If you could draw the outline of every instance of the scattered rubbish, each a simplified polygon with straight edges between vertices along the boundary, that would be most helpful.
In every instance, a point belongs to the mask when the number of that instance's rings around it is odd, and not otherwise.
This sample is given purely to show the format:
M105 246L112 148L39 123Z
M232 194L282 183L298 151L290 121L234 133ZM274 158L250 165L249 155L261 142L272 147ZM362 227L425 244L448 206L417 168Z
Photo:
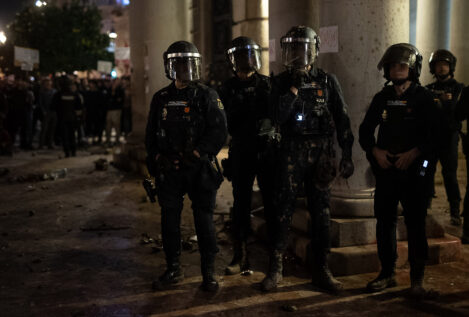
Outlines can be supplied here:
M29 213L29 217L31 217L35 215L35 211L34 210L30 210Z
M33 191L37 189L32 185L28 185L27 187L27 191Z
M121 230L125 230L130 228L130 226L110 226L105 223L103 223L97 226L87 227L80 227L80 230L85 232L90 231L106 231Z
M189 238L189 242L196 243L197 243L198 239L197 240L197 235L194 235Z
M281 309L287 312L294 312L298 310L298 308L294 305L284 305L280 307L283 308Z
M248 276L253 275L254 271L253 273L253 270L245 270L241 272L240 275L243 276Z
M59 178L64 178L67 176L68 172L67 168L63 168L61 169L55 170L49 173L44 174L43 176L43 180L55 180Z
M30 173L25 175L13 176L12 176L8 178L8 182L12 183L15 182L23 183L26 182L36 182L50 180L55 180L58 178L64 178L67 174L67 168L62 168L64 169L55 170L51 172L47 173Z
M141 235L142 237L140 241L140 244L150 244L155 242L156 241L147 234L148 233L144 233Z
M106 171L108 169L109 165L107 159L101 158L95 161L94 160L95 165L95 169L99 171Z

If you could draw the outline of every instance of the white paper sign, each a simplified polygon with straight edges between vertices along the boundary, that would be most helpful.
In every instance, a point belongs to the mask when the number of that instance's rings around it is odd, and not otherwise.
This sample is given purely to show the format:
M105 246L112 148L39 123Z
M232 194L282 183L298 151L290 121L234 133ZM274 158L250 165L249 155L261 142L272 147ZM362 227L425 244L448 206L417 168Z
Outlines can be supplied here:
M106 74L110 74L112 70L112 62L108 61L103 61L99 60L97 64L97 69L98 71Z
M17 46L14 46L14 62L15 66L19 66L28 68L28 69L34 66L38 67L39 63L39 51L35 49L26 48ZM29 65L27 66L21 66L25 64Z
M321 27L319 31L320 41L321 41L320 48L320 53L338 53L339 51L339 45L338 26L329 26L327 27Z
M276 58L275 39L270 39L269 42L269 62L275 62L276 60Z
M115 50L114 55L115 53L115 60L129 60L130 58L130 47L116 47Z

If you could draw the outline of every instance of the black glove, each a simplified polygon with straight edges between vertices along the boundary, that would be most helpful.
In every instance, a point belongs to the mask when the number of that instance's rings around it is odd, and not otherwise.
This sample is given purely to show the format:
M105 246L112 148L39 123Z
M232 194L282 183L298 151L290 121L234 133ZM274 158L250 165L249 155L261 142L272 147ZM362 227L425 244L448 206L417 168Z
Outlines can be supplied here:
M346 179L350 177L353 174L354 170L354 165L351 159L351 158L342 157L339 168L340 176Z

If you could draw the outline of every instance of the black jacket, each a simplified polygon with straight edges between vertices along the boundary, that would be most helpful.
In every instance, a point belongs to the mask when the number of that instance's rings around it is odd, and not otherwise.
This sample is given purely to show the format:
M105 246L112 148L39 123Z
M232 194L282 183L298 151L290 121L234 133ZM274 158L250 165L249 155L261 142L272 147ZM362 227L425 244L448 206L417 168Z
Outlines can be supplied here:
M385 86L381 91L375 95L359 129L359 142L361 146L366 153L369 160L373 163L372 148L376 146L382 149L388 150L391 154L396 154L404 152L416 147L421 151L423 157L429 159L433 159L438 145L439 127L436 116L436 106L431 93L427 89L417 84L413 83L401 96L397 96L393 85ZM379 126L377 141L375 138L375 130Z
M228 130L234 140L239 139L243 142L247 142L251 143L255 141L259 132L259 126L260 120L269 118L269 99L271 87L269 77L256 73L255 72L248 80L244 81L235 76L226 81L220 89L220 97L225 108L227 118Z
M173 83L154 94L151 104L146 130L145 143L150 162L157 154L166 155L196 150L202 155L216 155L225 143L227 136L226 119L222 104L215 90L194 81L188 87L178 90Z
M316 90L314 100L305 100L300 89L298 95L293 94L290 89L294 84L295 78L288 72L284 72L274 77L272 86L271 105L272 116L276 125L280 127L280 131L282 139L298 136L292 128L295 124L296 117L299 111L303 111L303 105L313 103L322 104L324 113L319 120L324 122L318 124L319 128L317 134L330 137L336 131L339 145L347 156L351 156L351 151L354 140L350 125L350 120L347 112L347 108L340 85L335 75L326 73L321 69L313 67L309 72L303 84L307 86L318 87ZM308 118L309 113L306 113L306 121ZM313 106L310 111L316 111Z

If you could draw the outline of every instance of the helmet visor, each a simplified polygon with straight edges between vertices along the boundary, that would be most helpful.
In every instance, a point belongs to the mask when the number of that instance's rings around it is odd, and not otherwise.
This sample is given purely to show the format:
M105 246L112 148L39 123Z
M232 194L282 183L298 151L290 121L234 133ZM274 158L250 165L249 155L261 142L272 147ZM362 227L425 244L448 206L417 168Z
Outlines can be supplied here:
M246 73L259 70L261 66L261 61L260 52L259 48L249 47L245 47L241 48L233 48L228 51L228 57L231 64L235 72L246 72Z
M201 57L169 57L167 63L169 77L174 80L191 81L199 80L201 77Z
M307 66L313 64L316 56L316 47L314 43L310 42L289 42L287 43L283 43L282 48L282 60L285 66L291 68L302 68Z
M410 68L414 68L417 58L417 53L409 48L402 46L396 46L388 49L385 53L378 65L379 70L383 69L385 65L398 64L407 64Z

